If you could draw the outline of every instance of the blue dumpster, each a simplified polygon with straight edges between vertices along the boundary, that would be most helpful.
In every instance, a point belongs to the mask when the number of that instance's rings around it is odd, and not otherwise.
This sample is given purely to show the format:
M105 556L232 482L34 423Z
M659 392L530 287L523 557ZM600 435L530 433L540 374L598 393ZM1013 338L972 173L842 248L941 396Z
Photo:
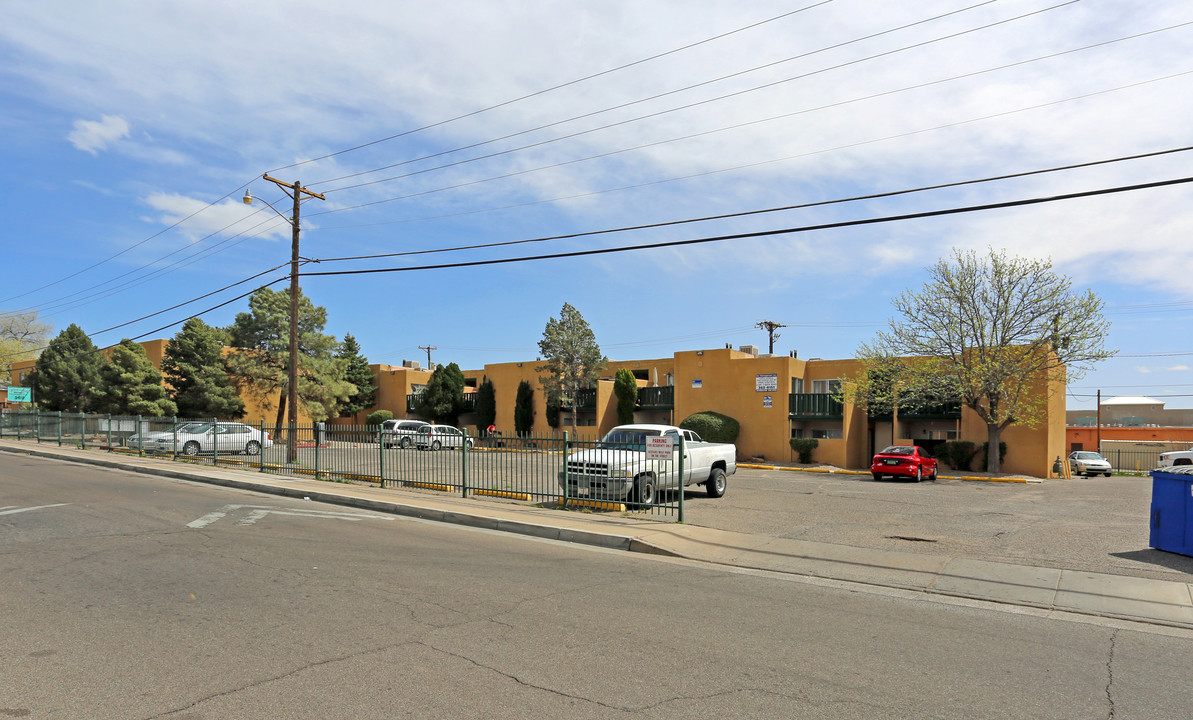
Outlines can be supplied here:
M1152 548L1193 556L1193 466L1182 466L1150 471L1153 482L1149 544Z

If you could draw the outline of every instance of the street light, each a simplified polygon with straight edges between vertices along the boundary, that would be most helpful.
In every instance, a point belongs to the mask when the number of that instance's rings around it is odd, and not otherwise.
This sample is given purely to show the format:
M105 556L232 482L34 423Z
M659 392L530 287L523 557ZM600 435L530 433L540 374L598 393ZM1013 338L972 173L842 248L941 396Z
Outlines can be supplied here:
M287 413L288 414L287 453L288 462L293 463L297 458L296 436L297 432L298 336L298 282L300 219L300 203L304 194L318 199L325 200L323 195L304 189L298 181L287 183L264 174L262 178L278 185L293 201L293 212L291 217L287 218L269 203L261 199L276 213L292 226L292 245L290 283L289 342ZM254 199L247 188L242 202L250 206Z

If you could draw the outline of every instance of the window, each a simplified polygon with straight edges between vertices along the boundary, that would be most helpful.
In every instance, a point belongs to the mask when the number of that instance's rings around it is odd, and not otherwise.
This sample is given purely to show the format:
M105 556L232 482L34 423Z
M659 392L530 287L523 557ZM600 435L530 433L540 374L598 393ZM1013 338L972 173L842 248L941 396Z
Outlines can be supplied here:
M841 386L841 380L837 379L829 380L812 380L812 393L827 394L839 393Z
M811 437L817 439L841 439L843 436L841 429L833 429L811 429Z
M804 382L802 378L791 378L791 388L790 392L794 394L802 394L804 391Z

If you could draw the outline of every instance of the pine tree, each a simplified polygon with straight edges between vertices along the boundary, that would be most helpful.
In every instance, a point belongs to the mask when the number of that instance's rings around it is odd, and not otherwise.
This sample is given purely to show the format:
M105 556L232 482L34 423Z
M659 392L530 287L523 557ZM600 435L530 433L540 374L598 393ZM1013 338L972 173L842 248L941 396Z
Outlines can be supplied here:
M360 345L350 333L345 335L337 356L345 365L344 379L356 388L340 406L340 417L350 417L360 412L371 408L376 404L377 388L376 380L371 370L367 359L360 354Z
M124 339L112 349L109 362L101 368L100 374L103 381L102 391L95 404L96 412L118 415L137 415L149 417L167 417L177 414L177 406L169 397L162 383L162 375L149 360L143 347L130 339Z
M244 415L245 406L226 370L223 351L224 333L197 318L192 318L186 322L177 335L168 342L162 361L163 374L172 391L171 396L177 406L178 415L190 418L205 418L238 419Z
M552 402L571 407L572 431L575 435L578 411L577 403L579 391L590 387L607 364L607 359L602 355L592 330L579 312L566 302L562 308L559 320L551 318L547 324L539 347L547 364L535 368L540 372L549 373L538 378L548 393L549 408Z
M497 411L495 388L491 380L485 377L477 390L475 412L478 430L483 431L495 422Z
M34 400L40 409L78 413L94 411L95 398L100 394L102 381L100 372L106 361L88 336L76 324L71 324L49 343L37 360L31 383Z
M436 368L429 379L425 389L419 397L418 411L433 422L457 425L459 416L464 410L463 394L465 385L463 374L456 363L450 363Z
M528 381L522 380L519 384L517 390L514 413L515 432L520 435L530 432L533 428L535 412L533 402L533 389Z
M272 291L263 287L250 297L248 313L238 313L233 324L227 329L229 344L238 349L227 357L228 371L240 388L258 398L268 406L277 398L277 425L281 426L286 412L285 403L288 391L289 335L289 290ZM299 292L298 333L299 339L297 396L312 420L319 421L338 413L338 407L349 398L352 386L344 379L344 363L334 356L339 344L334 337L323 333L327 317L326 309L315 305Z

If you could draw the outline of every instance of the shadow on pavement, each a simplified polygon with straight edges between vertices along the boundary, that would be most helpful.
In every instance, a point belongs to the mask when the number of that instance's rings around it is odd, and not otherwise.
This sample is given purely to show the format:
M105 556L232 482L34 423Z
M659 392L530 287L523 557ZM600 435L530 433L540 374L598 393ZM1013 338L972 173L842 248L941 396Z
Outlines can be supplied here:
M1193 557L1149 548L1150 549L1109 554L1113 556L1128 560L1161 566L1182 572L1193 574Z

